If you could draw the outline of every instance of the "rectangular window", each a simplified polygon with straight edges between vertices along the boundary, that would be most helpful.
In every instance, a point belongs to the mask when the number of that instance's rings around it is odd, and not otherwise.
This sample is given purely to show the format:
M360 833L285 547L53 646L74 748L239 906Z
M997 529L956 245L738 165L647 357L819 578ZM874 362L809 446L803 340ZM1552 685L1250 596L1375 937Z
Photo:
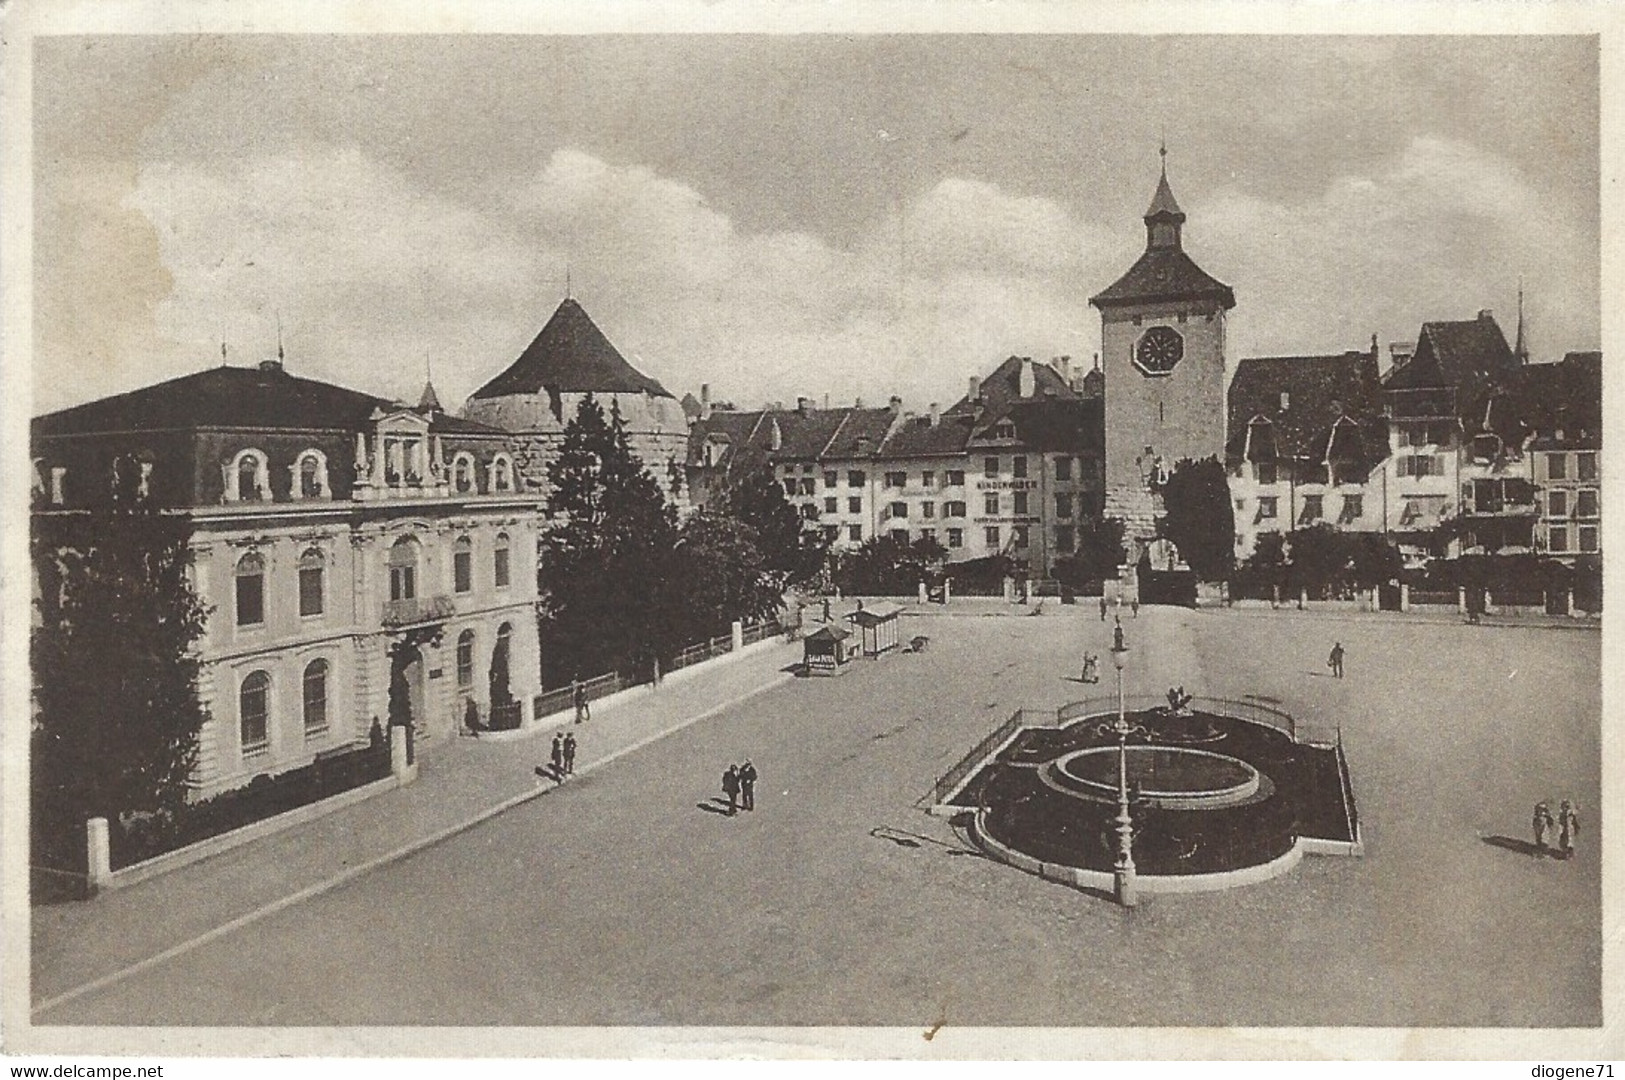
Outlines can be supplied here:
M1568 517L1568 509L1567 492L1561 490L1548 492L1548 501L1547 516L1559 518Z
M804 496L809 496L815 494L815 482L813 478L809 477L804 477L800 479L799 493Z
M1397 477L1404 478L1414 475L1416 457L1409 455L1400 455L1395 460Z
M1067 519L1072 517L1073 505L1072 495L1068 493L1058 493L1054 496L1056 518Z
M936 530L932 528L922 528L919 538L923 541L935 541L936 537Z
M797 481L793 478L785 478L782 482L786 496L794 496L797 491Z
M472 551L457 551L454 555L454 590L458 593L466 593L472 591Z
M859 488L863 487L866 481L866 474L862 471L854 470L848 472L848 488Z
M1548 477L1555 480L1566 479L1567 469L1567 455L1562 453L1553 453L1548 455Z
M965 472L961 470L949 470L946 475L947 477L947 485L951 487L959 487L964 485L965 481Z
M984 513L988 515L998 515L1000 511L1000 501L998 493L989 493L984 496Z
M494 569L495 587L500 588L508 587L510 583L510 551L505 545L495 550Z
M927 501L921 504L922 517L925 519L932 519L935 515L935 502Z
M308 567L299 569L299 612L301 616L313 616L322 614L324 606L323 587L323 570L319 567Z
M996 477L999 473L999 459L996 457L986 457L984 460L984 475L988 477Z
M838 512L838 499L834 497L827 497L824 501L824 512L828 514L834 514Z
M852 497L848 499L849 513L857 514L862 512L862 502L861 497Z
M410 565L390 567L390 584L391 600L402 600L415 598L415 567Z
M1028 465L1028 459L1026 455L1017 455L1013 460L1013 473L1014 477L1019 479L1027 477Z
M1304 495L1303 504L1299 520L1299 525L1307 525L1319 521L1323 515L1323 497L1319 495Z
M962 518L967 516L967 506L965 502L961 501L950 501L945 504L944 512L944 516Z
M890 471L885 474L885 483L888 488L896 488L901 489L906 487L907 479L907 473L898 471Z
M1341 514L1338 522L1345 525L1354 523L1363 516L1363 494L1345 494L1343 498Z
M894 540L906 544L910 540L907 528L895 528L890 531L890 537Z
M848 534L849 538L852 542L857 543L862 541L862 526L858 524L848 526Z
M1024 526L1015 526L1013 529L1013 544L1016 549L1024 549L1028 547L1028 527Z
M964 530L959 528L951 528L947 530L948 542L948 548L953 549L963 548L964 540Z
M1548 552L1561 553L1568 551L1568 529L1564 526L1548 526Z
M261 625L264 621L263 588L263 576L259 574L247 574L236 577L236 625L241 626Z
M1071 480L1071 458L1067 456L1060 456L1055 459L1055 476L1058 482L1067 482Z
M998 550L1001 546L1000 526L987 526L985 529L985 543L988 548Z
M1018 491L1013 494L1013 498L1014 504L1013 513L1017 515L1027 515L1029 512L1028 501L1028 493L1024 491Z
M838 539L839 531L839 526L835 525L828 525L824 527L824 537L827 542L833 543Z
M906 519L908 516L908 508L906 502L892 502L889 506L889 516L898 519Z
M1578 530L1578 538L1579 548L1582 553L1594 553L1598 551L1598 530L1596 526L1581 526Z
M1277 498L1272 496L1259 497L1259 502L1257 518L1260 520L1273 519L1277 517Z
M1584 481L1594 481L1597 477L1597 455L1593 452L1584 452L1576 454L1577 470L1577 479Z
M935 485L935 472L930 470L921 472L921 485L924 489L929 490L933 489Z
M1055 533L1055 544L1058 552L1064 554L1072 553L1074 546L1074 532L1072 526L1057 526Z
M1261 484L1269 485L1277 482L1277 466L1275 462L1257 462L1255 466L1257 482Z
M834 488L838 486L838 474L834 471L825 471L823 475L824 488Z
M1597 518L1599 513L1599 506L1598 491L1594 489L1581 489L1576 493L1575 516L1581 518Z

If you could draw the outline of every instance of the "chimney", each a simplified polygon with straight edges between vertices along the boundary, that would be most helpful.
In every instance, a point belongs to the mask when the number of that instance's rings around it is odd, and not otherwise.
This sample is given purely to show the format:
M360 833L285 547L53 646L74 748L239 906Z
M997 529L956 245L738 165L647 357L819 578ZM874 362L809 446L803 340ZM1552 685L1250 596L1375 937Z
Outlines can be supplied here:
M1493 319L1493 309L1481 309L1478 314L1479 321L1489 321Z
M780 426L776 417L772 421L770 432L770 442L772 451L779 451L782 447L782 432Z
M900 396L894 395L889 398L888 405L888 409L894 416L900 413L903 401Z
M1072 387L1071 358L1069 355L1063 355L1056 358L1053 365L1063 381L1068 387Z
M776 401L773 402L773 410L782 412L784 407L782 401Z
M811 399L803 396L798 396L797 401L797 411L802 414L807 413L812 407Z
M938 402L931 402L929 409L929 418L930 426L934 428L940 424L940 408Z
M980 380L978 376L973 375L968 377L968 391L967 396L973 403L980 398Z
M1414 344L1410 342L1391 342L1389 348L1393 368L1398 368L1410 361L1414 354Z
M1036 377L1033 363L1030 357L1022 357L1018 377L1018 396L1022 398L1029 398L1035 395Z
M830 400L828 392L826 392L823 397L823 403L822 407L827 410L830 406Z
M283 361L279 358L268 358L258 362L258 370L267 373L283 371Z
M859 409L863 409L863 400L861 396L855 398L854 408Z
M702 405L710 403L710 392L708 383L703 383L700 389L699 399Z

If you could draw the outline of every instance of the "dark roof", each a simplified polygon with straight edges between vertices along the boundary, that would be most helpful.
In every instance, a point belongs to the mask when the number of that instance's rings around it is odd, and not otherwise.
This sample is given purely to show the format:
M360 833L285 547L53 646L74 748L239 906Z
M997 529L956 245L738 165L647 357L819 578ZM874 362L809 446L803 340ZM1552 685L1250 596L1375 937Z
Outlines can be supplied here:
M1338 419L1346 416L1364 432L1368 450L1376 453L1381 426L1381 392L1377 352L1352 350L1343 354L1245 358L1239 362L1227 395L1227 458L1233 465L1242 459L1250 423L1259 419L1269 422L1267 430L1261 428L1255 439L1252 458L1261 461L1275 456L1325 461ZM1355 452L1352 432L1338 431L1338 452L1347 456Z
M1168 181L1165 169L1161 175L1158 186L1151 203L1144 217L1148 220L1162 216L1172 217L1181 222L1186 218L1175 199Z
M355 431L367 426L374 409L395 410L405 405L329 383L295 376L278 367L250 368L220 366L38 417L33 422L33 435L44 436L122 431L211 428L304 429ZM432 419L432 430L450 433L502 434L497 428L437 413Z
M907 418L895 427L885 440L881 453L888 458L912 458L963 454L975 421L969 414L941 414L937 423L932 424L929 416Z
M1003 409L987 411L978 418L973 435L974 440L985 439L996 424L1006 420L1014 424L1017 441L1026 449L1036 452L1053 452L1082 454L1101 453L1104 448L1104 402L1102 398L1029 399L1013 402Z
M1568 353L1560 363L1531 364L1512 370L1472 400L1465 419L1468 433L1492 432L1510 446L1517 446L1533 434L1539 446L1553 444L1557 432L1563 432L1563 444L1600 439L1602 427L1601 387L1601 354L1596 352Z
M686 418L691 421L700 417L704 411L704 405L689 391L681 400L681 406Z
M574 299L564 300L539 334L514 363L471 395L480 399L541 392L544 387L554 392L643 393L663 397L672 396L660 383L636 370L618 352Z
M1072 399L1080 396L1050 364L1012 355L979 382L978 398L973 401L968 395L957 402L947 411L951 414L973 413L979 410L1002 409L1013 401L1020 400L1020 376L1023 363L1031 363L1034 377L1034 392L1027 400L1059 398Z
M1099 308L1166 301L1210 299L1229 309L1236 305L1232 289L1206 273L1179 247L1159 247L1147 249L1127 272L1109 287L1091 298L1090 303Z
M872 456L878 453L897 415L889 408L861 408L844 409L845 418L823 449L820 456L828 458L848 458Z
M746 456L745 451L774 461L873 456L879 453L895 415L889 408L864 409L845 407L834 409L759 410L746 412L714 411L709 418L693 422L689 435L689 465L699 465L704 461L703 446L712 435L724 435L730 448L715 464L726 468ZM859 438L868 438L868 449L860 453L858 447ZM776 450L772 444L775 424L779 432L779 445Z
M1485 311L1472 320L1427 322L1423 324L1415 353L1409 362L1391 371L1383 384L1390 390L1447 387L1471 392L1482 388L1485 382L1517 368L1518 362L1493 316Z

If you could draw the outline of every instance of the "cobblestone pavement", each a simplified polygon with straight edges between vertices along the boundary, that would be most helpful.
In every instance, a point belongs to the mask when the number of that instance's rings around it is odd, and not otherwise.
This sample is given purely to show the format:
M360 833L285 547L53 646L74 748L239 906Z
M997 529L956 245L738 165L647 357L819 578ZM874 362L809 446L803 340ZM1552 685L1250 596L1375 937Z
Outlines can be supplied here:
M1367 844L1366 858L1309 858L1284 878L1219 894L1150 896L1135 912L978 857L947 824L915 805L939 775L1017 707L1048 708L1111 688L1076 683L1081 653L1109 647L1107 628L1086 608L1042 618L912 618L905 632L931 635L928 651L857 664L844 676L782 684L444 842L37 1016L36 1023L161 1024L727 1025L1426 1026L1581 1027L1600 1023L1601 914L1596 819L1599 792L1600 636L1276 613L1267 618L1149 608L1128 621L1128 693L1155 693L1180 682L1196 694L1269 699L1321 728L1343 729ZM1535 800L1576 797L1588 828L1574 862L1533 858L1494 841L1522 838ZM715 802L722 767L749 754L763 775L756 812L727 817ZM1334 639L1347 648L1347 679L1330 679L1324 661Z

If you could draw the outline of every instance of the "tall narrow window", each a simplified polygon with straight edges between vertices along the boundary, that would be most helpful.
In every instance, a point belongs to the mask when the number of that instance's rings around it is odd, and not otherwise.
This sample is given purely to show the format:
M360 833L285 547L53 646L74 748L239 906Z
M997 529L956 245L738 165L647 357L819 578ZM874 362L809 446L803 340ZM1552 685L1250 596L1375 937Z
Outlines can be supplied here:
M303 720L305 733L307 737L325 732L328 728L327 700L328 662L320 659L311 663L306 667L303 678Z
M494 558L494 579L496 588L507 588L510 583L510 545L508 536L500 533L496 539Z
M239 501L252 501L260 498L258 479L259 464L257 459L250 455L243 455L237 465L237 493Z
M453 561L454 575L454 591L460 594L472 591L473 556L471 540L466 536L457 538L454 547Z
M268 746L268 714L270 678L264 671L256 671L249 674L242 683L239 704L241 750L246 754L265 750Z
M406 537L397 541L392 547L388 555L390 586L390 600L395 601L414 599L416 595L416 577L418 545L412 537Z
M313 616L322 614L324 610L324 564L321 552L313 548L306 551L301 557L299 565L299 612L301 616Z
M472 687L474 679L474 662L476 639L474 630L464 630L458 638L456 649L456 676L458 688L465 689Z
M264 560L255 552L244 556L237 565L235 577L236 626L252 626L264 624Z

